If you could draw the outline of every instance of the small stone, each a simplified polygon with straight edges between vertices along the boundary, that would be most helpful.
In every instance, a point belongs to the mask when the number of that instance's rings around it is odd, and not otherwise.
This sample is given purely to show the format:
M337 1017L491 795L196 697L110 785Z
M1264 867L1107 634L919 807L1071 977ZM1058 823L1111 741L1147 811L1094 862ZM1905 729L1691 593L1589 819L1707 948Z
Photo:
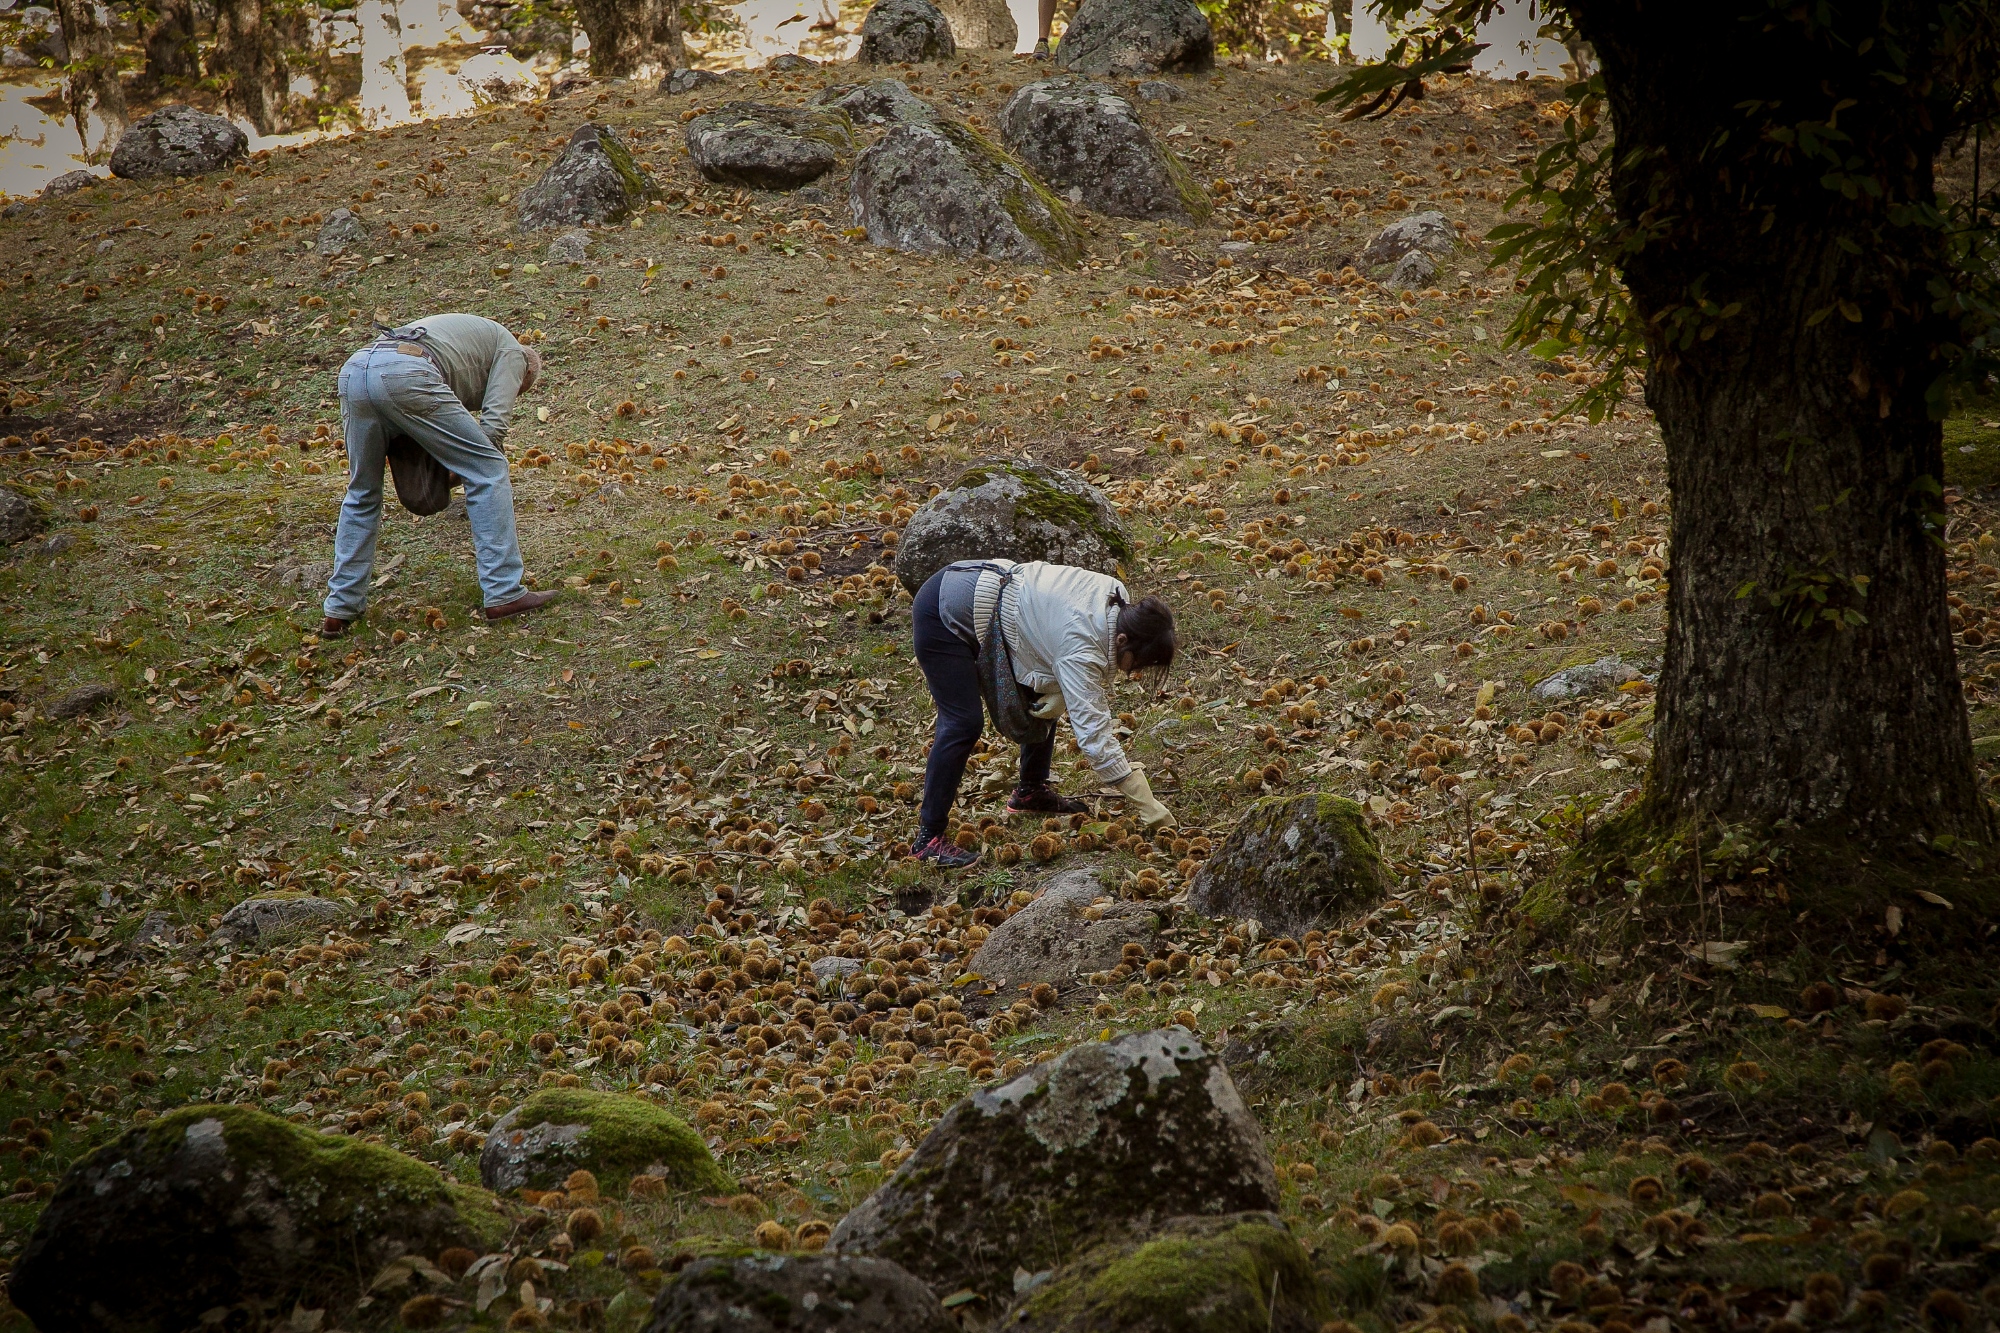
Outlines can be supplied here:
M316 252L323 255L337 255L352 249L365 249L370 235L365 225L349 208L339 207L329 213L320 227L315 244Z
M813 70L819 68L819 63L811 59L795 53L779 54L770 60L765 67L768 71L778 73Z
M94 683L73 689L66 693L49 708L48 715L55 720L68 720L97 711L114 701L117 696L116 688L108 684Z
M1082 0L1056 50L1055 61L1060 68L1080 74L1134 77L1165 72L1203 72L1213 68L1215 42L1210 22L1193 0Z
M932 0L878 0L867 13L861 28L861 41L855 59L862 63L887 64L948 59L956 55L957 47L948 21Z
M576 1088L543 1088L500 1118L488 1132L480 1160L481 1182L497 1193L508 1194L524 1188L555 1189L577 1169L592 1171L605 1191L621 1191L636 1174L662 1175L675 1188L713 1194L734 1192L734 1185L715 1163L701 1137L683 1121L643 1098Z
M1372 238L1359 257L1363 264L1370 266L1394 263L1413 251L1422 251L1432 255L1449 255L1456 244L1456 231L1442 212L1432 210L1407 216L1387 225Z
M217 171L246 156L248 141L243 131L224 118L181 104L170 104L143 117L124 130L111 153L110 168L113 175L128 179L197 175Z
M1072 78L1057 78L1029 82L1013 94L999 116L1004 143L1039 177L1095 211L1113 216L1172 220L1193 226L1209 217L1213 205L1181 161L1144 126L1131 103L1105 84Z
M46 559L52 559L69 551L75 544L73 535L66 531L55 533L44 539L35 550L37 554Z
M824 988L829 981L843 979L861 971L864 965L860 960L834 956L820 959L810 963L811 970L820 986Z
M1168 1028L1075 1047L1004 1084L980 1090L951 1109L891 1179L845 1216L833 1234L833 1252L877 1256L902 1264L938 1292L973 1289L995 1305L1013 1296L1016 1270L1033 1274L1056 1268L1092 1241L1148 1232L1170 1217L1276 1210L1279 1188L1258 1127L1219 1060L1183 1029Z
M872 1333L953 1333L958 1325L943 1312L936 1294L899 1265L882 1259L839 1255L767 1253L736 1258L718 1257L698 1259L686 1265L657 1297L644 1333Z
M1437 265L1430 255L1420 250L1412 250L1401 258L1384 281L1384 285L1395 291L1414 290L1426 287L1436 276Z
M92 172L78 169L63 173L52 179L42 190L39 197L45 200L60 198L94 186L98 183L100 178Z
M587 260L592 238L588 232L573 230L561 234L550 243L545 253L549 263L580 264Z
M46 528L48 520L48 508L45 502L0 485L0 544L10 545L38 535Z
M1530 697L1538 701L1550 702L1612 694L1624 683L1647 678L1639 671L1613 654L1589 663L1570 666L1547 676L1530 688Z
M1161 925L1158 915L1143 902L1105 901L1095 920L1086 918L1086 909L1113 896L1101 886L1096 867L1081 867L1056 874L1033 901L999 925L971 958L968 969L1010 993L1020 986L1046 983L1062 987L1090 974L1117 967L1127 943L1139 943L1150 957Z
M901 80L881 79L864 84L840 84L827 88L813 99L813 104L843 110L855 123L876 124L933 124L939 119L938 114L932 106L912 93Z
M288 892L251 898L238 903L225 913L214 934L219 942L241 945L271 941L311 933L318 934L349 917L349 909L341 903L294 892Z
M1001 557L1023 562L1040 560L1111 573L1132 554L1131 539L1120 516L1103 494L1075 473L1018 457L980 460L920 509L905 527L897 547L895 575L913 595L935 571L959 560Z
M1221 919L1253 918L1270 934L1297 937L1373 906L1386 892L1387 882L1377 847L1360 806L1349 799L1319 793L1266 797L1251 805L1227 839L1197 872L1187 897L1190 910Z
M732 101L688 123L683 132L690 159L704 177L717 183L771 190L794 189L823 175L834 166L839 152L857 147L847 113L835 108L811 109Z
M651 176L638 164L615 129L591 121L578 127L557 159L535 184L522 193L516 227L523 232L557 227L619 223L664 193Z
M1185 100L1186 93L1175 84L1160 80L1147 80L1140 84L1137 91L1143 99L1154 102L1174 103Z
M133 941L134 945L168 948L178 943L178 933L170 916L163 911L153 911L146 914L135 933Z
M661 91L668 95L684 95L702 87L726 82L726 74L704 69L689 68L673 70L662 80Z

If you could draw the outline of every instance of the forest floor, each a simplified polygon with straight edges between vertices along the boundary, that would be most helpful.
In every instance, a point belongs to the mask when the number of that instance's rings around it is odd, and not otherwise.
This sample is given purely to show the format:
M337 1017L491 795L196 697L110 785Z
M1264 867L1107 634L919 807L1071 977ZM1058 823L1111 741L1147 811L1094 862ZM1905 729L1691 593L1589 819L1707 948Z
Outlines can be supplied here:
M1356 1324L1784 1327L1846 1317L1989 1325L1996 1189L1989 977L1925 969L1924 944L1951 900L1929 889L1815 954L1742 945L1731 924L1812 901L1779 856L1725 824L1621 886L1634 904L1700 902L1652 929L1532 936L1519 895L1636 795L1649 753L1645 678L1552 704L1529 689L1559 669L1609 658L1657 670L1670 515L1659 436L1639 400L1597 425L1566 411L1593 371L1502 349L1516 278L1484 255L1515 172L1561 118L1553 84L1454 81L1383 121L1342 123L1311 101L1325 67L1222 68L1142 113L1214 188L1219 213L1202 229L1090 217L1087 261L1045 270L879 252L850 232L839 178L814 201L704 186L687 167L677 128L697 107L740 96L800 101L847 70L751 76L695 99L612 85L543 105L313 145L173 186L115 182L0 220L0 478L47 503L53 527L0 565L0 1025L4 1049L0 1262L12 1261L63 1169L146 1114L198 1100L238 1101L384 1141L476 1181L478 1132L542 1081L645 1091L702 1125L739 1196L615 1202L608 1237L554 1284L557 1323L631 1328L674 1256L839 1219L970 1085L1101 1034L1183 1021L1227 1055L1279 1161L1287 1216ZM1007 827L1008 753L976 760L960 809L990 850L973 871L947 878L903 862L931 715L890 565L895 534L931 491L996 451L1081 469L1122 509L1139 545L1127 582L1174 605L1188 650L1162 699L1128 686L1122 730L1182 827L1155 845L1127 837L1112 796L1080 827ZM539 341L549 366L508 440L532 579L562 596L531 620L483 624L461 506L425 521L388 507L368 620L346 639L314 637L342 478L334 374L373 326L448 309L482 312ZM1184 912L1176 895L1256 794L1329 790L1365 804L1396 882L1381 908L1328 934L1277 942ZM1086 864L1169 915L1162 964L1037 1005L969 979L966 952L1050 870ZM577 266L545 263L509 207L587 115L626 131L669 195ZM873 956L963 998L949 1047L867 1036L826 1047L781 1026L801 998L845 1024L797 971L825 951ZM1976 737L2000 731L1984 657L2000 423L1972 412L1950 423L1948 545ZM1346 268L1386 221L1435 206L1463 228L1431 291L1389 292ZM232 903L276 890L321 894L351 913L334 936L246 954L203 941ZM988 126L1029 63L977 54L904 74L917 90ZM687 974L714 960L746 974L756 1013L705 1021ZM370 252L327 261L311 251L318 218L344 205L376 229ZM1440 1261L1459 1255L1479 1271L1479 1298L1434 1299ZM1093 794L1073 748L1057 776Z

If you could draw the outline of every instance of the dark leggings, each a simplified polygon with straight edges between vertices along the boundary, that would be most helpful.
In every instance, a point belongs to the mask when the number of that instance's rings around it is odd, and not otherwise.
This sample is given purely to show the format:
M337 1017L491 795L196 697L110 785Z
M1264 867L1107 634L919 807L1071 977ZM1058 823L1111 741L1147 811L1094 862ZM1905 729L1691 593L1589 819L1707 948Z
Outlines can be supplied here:
M919 815L920 839L944 833L970 754L983 732L984 716L978 678L976 650L946 627L938 612L940 573L927 580L915 598L913 612L914 650L937 709L934 739L926 767L924 792ZM1054 748L1053 732L1047 743L1021 749L1019 779L1021 787L1035 787L1048 780Z

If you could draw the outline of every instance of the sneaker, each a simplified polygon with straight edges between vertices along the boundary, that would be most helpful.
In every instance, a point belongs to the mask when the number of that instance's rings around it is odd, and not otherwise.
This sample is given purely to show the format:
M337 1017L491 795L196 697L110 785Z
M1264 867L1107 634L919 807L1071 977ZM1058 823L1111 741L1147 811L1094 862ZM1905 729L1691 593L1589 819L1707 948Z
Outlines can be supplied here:
M1041 39L1036 44L1033 51L1033 59L1040 61L1047 61L1050 57L1050 45L1047 39Z
M941 869L952 870L965 868L977 860L979 855L978 851L962 848L942 835L934 835L926 838L921 837L911 852L912 859L933 863Z
M1088 812L1089 806L1083 799L1062 796L1051 783L1045 782L1033 787L1017 787L1009 799L1006 809L1008 814L1068 815Z

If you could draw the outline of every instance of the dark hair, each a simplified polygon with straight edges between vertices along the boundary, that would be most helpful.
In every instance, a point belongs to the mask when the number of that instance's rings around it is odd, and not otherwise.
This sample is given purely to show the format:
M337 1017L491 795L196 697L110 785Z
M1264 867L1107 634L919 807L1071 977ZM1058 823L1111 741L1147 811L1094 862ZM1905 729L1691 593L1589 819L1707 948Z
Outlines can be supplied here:
M1136 603L1123 606L1118 617L1117 632L1126 638L1125 650L1133 653L1138 670L1155 670L1163 681L1176 658L1178 643L1173 614L1166 604L1157 597L1147 596Z

